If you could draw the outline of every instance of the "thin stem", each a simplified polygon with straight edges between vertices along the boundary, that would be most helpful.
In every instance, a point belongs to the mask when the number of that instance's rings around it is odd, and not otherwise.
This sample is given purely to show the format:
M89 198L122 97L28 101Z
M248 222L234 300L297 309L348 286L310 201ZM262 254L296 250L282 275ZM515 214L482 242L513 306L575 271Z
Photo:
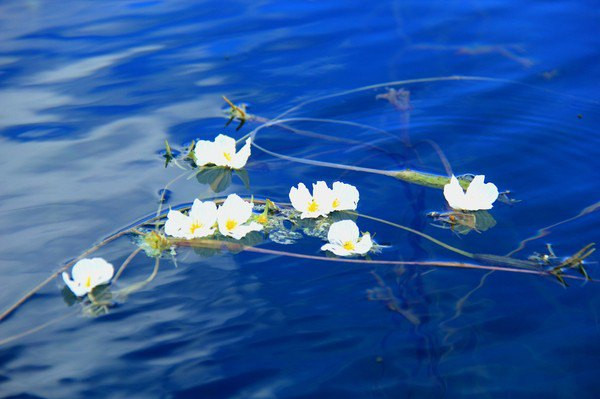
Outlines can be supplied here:
M125 269L128 265L142 249L143 248L139 247L134 250L122 264L112 280L112 283L115 283L119 278Z
M73 316L78 312L71 312L73 313L68 313L49 321L27 330L21 333L8 337L4 339L0 340L0 346L2 346L19 339L40 331L45 328L57 323L71 316Z
M153 270L150 276L141 282L136 283L129 286L120 291L118 294L124 295L128 295L141 289L151 282L156 276L158 272L160 263L160 257L155 258L155 262Z
M118 238L128 233L129 230L125 230L114 234L84 252L76 258L66 264L61 268L52 274L46 279L26 293L26 294L11 306L4 311L0 316L0 322L4 320L9 315L36 293L63 272L67 270L78 261L94 252L105 245Z
M596 211L600 209L600 201L599 201L585 208L576 215L572 217L562 221L558 222L546 227L539 229L536 234L530 237L525 239L520 242L518 247L512 251L507 254L507 256L511 256L525 248L527 243L538 239L550 234L550 230L560 225L570 222L579 218L585 215Z
M391 177L414 184L440 189L450 181L450 177L427 173L420 172L408 169L396 170L383 170L371 168L307 159L285 155L267 149L257 144L255 138L259 131L265 128L292 121L309 121L315 119L309 118L288 118L290 119L274 120L266 123L255 128L251 133L253 138L252 145L258 149L272 156L293 162L306 164L315 166L354 171L382 175ZM347 124L352 122L323 119L318 120L325 123L334 123ZM469 182L461 178L459 181L463 188L469 187Z
M414 229L392 222L379 218L363 214L360 214L356 212L351 212L361 217L372 220L395 227L412 233L420 236L438 245L451 251L459 254L469 258L474 258L477 256L475 254L465 251L459 249L449 245L433 237Z
M215 240L209 240L201 239L199 240L185 240L173 241L174 244L182 246L196 246L216 248L221 247L225 247L231 250L243 250L249 252L313 260L343 263L379 265L407 265L433 267L446 267L498 271L545 276L552 277L552 274L544 271L487 265L459 262L431 261L404 261L382 260L371 260L340 258L331 258L323 256L310 255L253 247L235 243ZM563 277L585 281L583 277L566 275Z
M187 174L187 171L185 171L167 183L163 188L159 202L158 208L155 216L158 216L162 211L162 207L165 197L167 189L174 183L181 178ZM156 230L158 230L158 226L155 226Z
M448 81L480 81L512 84L543 91L595 104L600 104L600 102L588 99L557 92L525 83L512 80L475 76L454 75L450 76L434 77L393 81L369 85L309 99L295 106L280 114L272 119L277 120L309 104L328 99L364 91L392 86L405 85L420 83L426 83Z

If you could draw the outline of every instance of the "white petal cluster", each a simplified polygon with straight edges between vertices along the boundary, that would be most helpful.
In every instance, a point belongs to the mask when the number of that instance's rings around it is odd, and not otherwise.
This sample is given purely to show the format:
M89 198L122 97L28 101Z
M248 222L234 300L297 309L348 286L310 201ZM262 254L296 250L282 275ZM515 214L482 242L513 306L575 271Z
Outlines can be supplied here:
M355 222L348 220L344 220L342 221L336 222L331 225L328 232L328 239L329 243L322 246L321 250L326 251L330 251L339 256L364 255L372 248L373 244L370 234L366 233L361 237L359 237L359 229Z
M77 262L73 267L71 271L71 277L68 273L63 272L62 276L65 283L74 294L79 297L83 296L92 291L94 287L109 283L114 274L114 270L113 265L101 258L85 258Z
M249 233L253 231L259 231L263 229L263 225L254 221L247 223L252 215L253 204L249 202L245 201L236 194L230 194L221 206L217 209L217 222L219 231L222 235L231 237L235 239L241 239Z
M290 200L294 208L301 213L301 218L315 218L326 215L333 211L352 210L356 210L359 199L359 193L355 186L339 182L334 182L331 190L324 181L319 181L313 184L312 195L303 183L299 183L297 187L292 187L289 193Z
M253 205L252 203L245 201L236 194L230 194L218 209L214 202L210 201L203 202L197 199L193 203L188 215L186 215L178 211L169 211L165 225L165 234L178 238L191 239L211 236L215 233L217 226L219 231L222 235L238 239L242 238L252 231L259 231L263 229L263 225L256 222L248 222L252 215Z
M195 199L188 215L185 215L179 211L174 210L170 210L167 216L167 220L165 224L165 234L178 238L191 239L204 237L212 235L215 231L214 227L217 219L217 208L214 202L210 201L202 201Z
M472 211L485 210L491 209L499 194L497 187L492 183L484 183L485 175L478 175L474 177L465 193L456 177L452 175L450 182L444 186L444 196L450 207L456 210Z
M226 135L220 134L213 141L201 140L197 142L194 149L195 160L196 166L203 166L211 164L218 166L234 169L242 169L246 164L248 159L251 154L251 138L247 139L243 147L236 153L236 140Z

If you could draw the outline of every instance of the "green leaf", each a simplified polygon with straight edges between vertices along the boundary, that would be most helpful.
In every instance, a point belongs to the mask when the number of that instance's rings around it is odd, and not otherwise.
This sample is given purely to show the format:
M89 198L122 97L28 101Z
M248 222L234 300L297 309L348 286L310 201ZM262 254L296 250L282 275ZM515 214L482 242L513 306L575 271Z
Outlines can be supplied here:
M475 228L479 231L485 231L495 226L496 225L496 221L488 211L482 210L480 211L474 212L475 218Z
M327 218L330 223L333 223L345 220L349 220L356 221L358 217L358 214L354 212L342 211L335 211L328 215Z
M232 174L231 170L227 168L217 167L207 167L200 170L196 175L198 182L205 184L209 184L212 190L216 193L222 192L231 185L232 178Z
M165 169L169 164L174 158L171 148L168 142L169 141L165 139L165 156L164 154L165 160Z
M70 289L65 285L61 291L61 294L65 303L69 306L71 306L78 302L78 297L76 297Z
M103 303L110 303L112 300L112 294L110 290L110 285L108 284L103 284L105 285L100 285L93 288L92 293L96 301L96 302Z
M190 159L193 161L195 161L195 155L194 151L196 142L194 141L193 140L187 150L187 154L185 157L186 159Z
M247 170L243 169L236 169L235 172L237 176L241 179L246 189L250 190L250 185L249 176Z
M259 232L254 231L249 233L240 240L236 240L232 238L227 237L222 240L227 241L242 245L251 247L255 246L259 244L264 241L263 235ZM239 253L243 251L243 249L230 249L230 252L235 254Z

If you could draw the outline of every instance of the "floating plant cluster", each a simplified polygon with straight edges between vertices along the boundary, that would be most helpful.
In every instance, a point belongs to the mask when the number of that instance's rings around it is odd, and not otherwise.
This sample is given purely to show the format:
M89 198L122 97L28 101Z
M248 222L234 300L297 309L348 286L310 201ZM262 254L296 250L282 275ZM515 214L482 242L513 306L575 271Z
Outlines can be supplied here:
M141 241L145 246L155 250L154 256L161 255L163 250L175 248L179 242L175 239L188 240L225 237L240 240L252 232L262 231L271 219L267 208L261 213L254 213L254 202L245 200L235 193L229 195L219 206L212 200L202 201L196 198L187 213L170 209L161 232L152 231ZM327 228L326 237L328 243L321 246L321 250L342 257L367 255L375 246L370 233L366 232L361 235L357 224L349 218L332 222L327 217L333 213L356 210L360 197L358 189L352 185L337 181L330 188L325 181L318 181L312 185L311 193L303 182L290 189L289 197L293 211L277 216L292 222L298 219L322 219L321 223L313 224L313 230L304 229L306 235L320 236L324 234L314 233L314 227L323 226ZM236 140L220 133L213 141L197 140L193 149L193 162L196 169L211 165L226 169L243 169L251 154L251 138L247 138L242 148L236 152ZM484 175L476 175L465 191L453 174L449 182L443 188L443 194L449 206L454 210L468 212L491 209L498 196L498 188L492 183L484 183ZM100 258L89 259L85 258L74 265L72 272L73 280L68 279L67 274L62 274L68 286L77 297L90 293L94 287L109 283L114 273L112 265ZM280 238L284 223L278 223ZM157 241L155 234L166 238Z
M323 180L312 184L311 190L301 182L289 189L289 203L275 203L269 199L243 198L234 192L225 198L193 199L192 205L175 207L163 212L162 208L169 185L183 176L194 177L200 182L209 184L215 193L223 191L230 183L234 172L249 188L249 177L245 168L254 147L266 153L287 161L387 176L413 184L442 190L447 208L428 215L440 226L459 234L466 234L471 231L482 232L494 226L496 222L489 212L497 201L512 204L517 202L509 197L509 191L500 192L495 184L485 181L485 175L436 175L410 170L380 170L293 157L271 151L255 143L260 129L275 126L297 132L287 124L297 121L350 124L338 121L306 118L282 118L290 112L318 99L308 100L270 121L247 114L245 107L237 106L225 98L230 107L228 124L237 118L240 122L239 129L249 120L262 122L259 126L238 140L221 133L212 140L199 140L180 151L173 151L167 142L165 152L165 167L172 163L183 170L182 174L164 187L157 213L107 238L59 270L0 315L0 321L13 312L53 278L61 274L66 285L63 291L70 303L81 303L85 314L96 316L106 313L113 304L150 283L157 274L161 259L170 258L175 262L179 247L192 247L197 251L219 251L225 249L235 252L246 251L317 260L371 264L436 266L512 272L555 277L566 286L566 279L591 280L584 266L584 260L594 252L594 243L590 244L570 257L558 258L549 246L549 254L543 255L536 253L525 260L512 257L520 248L507 256L471 253L445 243L425 233L384 219L362 214L357 211L360 195L356 186L335 180L330 186ZM360 231L357 218L375 221L419 236L438 246L467 258L473 263L437 261L408 261L372 259L383 247L375 242L371 233ZM111 292L110 287L118 279L135 256L142 251L156 262L152 274L146 279ZM121 236L132 236L137 246L116 272L112 264L102 258L86 256ZM276 244L286 245L296 243L306 236L321 239L324 243L319 247L323 254L319 256L262 248L257 245L266 239ZM394 103L396 90L385 95L377 95ZM580 273L582 277L574 275L571 271ZM589 212L599 208L595 206Z

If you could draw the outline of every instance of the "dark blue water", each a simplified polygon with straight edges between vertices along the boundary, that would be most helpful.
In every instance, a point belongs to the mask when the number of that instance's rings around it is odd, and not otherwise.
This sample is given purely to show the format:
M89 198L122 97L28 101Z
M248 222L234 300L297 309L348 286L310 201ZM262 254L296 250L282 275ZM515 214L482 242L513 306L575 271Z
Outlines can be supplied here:
M462 75L497 78L504 81L440 81L387 86L410 91L410 107L401 111L376 96L385 93L386 86L329 98L295 110L289 117L327 118L367 124L389 132L389 136L354 127L299 121L295 127L356 141L352 144L302 137L273 127L258 134L259 144L288 155L383 169L411 168L444 175L444 167L428 140L440 147L455 173L481 173L521 201L513 206L497 204L491 212L498 225L487 231L463 236L432 226L425 213L445 209L441 192L380 176L286 162L254 149L249 165L250 191L236 178L226 191L286 202L289 188L299 182L342 180L357 186L362 194L358 211L406 225L467 251L505 255L542 228L566 220L599 201L600 117L600 15L596 2L538 1L390 2L333 1L311 2L66 1L19 0L0 4L0 158L2 163L0 201L0 307L4 309L62 265L103 238L156 209L160 188L181 172L175 167L164 168L164 139L178 149L195 138L210 139L220 132L239 138L259 124L250 121L237 133L237 121L225 128L223 93L260 117L273 118L301 102L366 85L406 79ZM0 396L30 398L332 398L462 397L466 398L597 397L600 390L600 285L573 281L567 289L550 278L502 272L490 274L475 270L355 265L246 253L207 257L181 249L175 264L164 260L155 281L101 318L84 318L61 300L62 281L55 280L0 324L0 340L67 315L38 332L0 346ZM376 233L379 243L393 245L373 259L466 261L461 257L414 235L361 218L360 228ZM552 228L515 255L523 259L551 243L558 256L568 256L598 238L599 213L593 212ZM208 186L182 179L173 186L168 206L214 195ZM123 237L96 253L118 266L136 246ZM122 283L142 280L151 273L153 261L140 254L129 267ZM321 241L307 237L291 247L265 241L260 247L316 255ZM588 272L598 278L597 264L589 263Z

